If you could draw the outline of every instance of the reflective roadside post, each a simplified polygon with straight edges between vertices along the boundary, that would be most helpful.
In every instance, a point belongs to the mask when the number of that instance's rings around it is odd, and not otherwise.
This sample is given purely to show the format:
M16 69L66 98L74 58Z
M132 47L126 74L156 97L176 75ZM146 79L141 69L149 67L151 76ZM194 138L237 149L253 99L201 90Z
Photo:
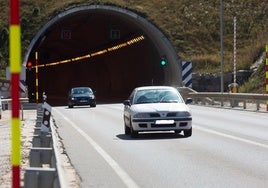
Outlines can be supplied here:
M43 112L43 118L41 128L41 132L46 132L46 133L50 131L50 123L51 111L51 107L48 103L44 102L43 107L44 111Z
M228 85L229 89L230 92L233 93L237 93L238 91L238 84L234 82L235 83L232 83ZM238 100L234 99L232 99L231 102L231 107L235 107L238 106Z

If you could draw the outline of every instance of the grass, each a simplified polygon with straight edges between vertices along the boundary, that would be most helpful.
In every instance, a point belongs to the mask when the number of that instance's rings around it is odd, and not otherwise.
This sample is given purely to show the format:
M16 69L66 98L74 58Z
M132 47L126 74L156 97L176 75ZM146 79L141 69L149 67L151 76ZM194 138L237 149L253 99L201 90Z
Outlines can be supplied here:
M194 72L211 72L215 73L220 71L220 33L219 12L220 0L214 0L210 1L204 0L193 1L185 0L178 0L174 1L170 0L165 1L159 0L67 0L63 1L51 0L47 1L35 0L21 0L21 19L23 55L27 50L27 48L35 34L44 24L59 13L67 9L78 6L92 4L110 4L120 6L134 11L154 24L165 33L172 43L177 51L179 56L184 60L189 60L193 62ZM224 12L223 16L224 26L224 71L229 72L233 70L233 17L237 16L237 69L248 69L264 50L266 42L268 44L268 13L268 4L262 0L241 0L237 1L229 0L224 0L223 3ZM0 0L0 7L6 7L0 11L0 57L1 69L5 69L8 64L8 46L9 8L8 1L4 0Z

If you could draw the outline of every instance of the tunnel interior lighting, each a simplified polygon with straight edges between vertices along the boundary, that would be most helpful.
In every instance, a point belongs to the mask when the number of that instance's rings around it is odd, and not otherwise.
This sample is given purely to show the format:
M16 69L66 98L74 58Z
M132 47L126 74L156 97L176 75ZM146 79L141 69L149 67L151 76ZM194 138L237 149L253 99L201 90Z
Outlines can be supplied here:
M89 55L91 56L89 57L93 57L99 55L105 54L107 52L106 48L105 50L98 51Z
M97 56L102 55L106 53L118 50L122 48L124 48L132 45L139 42L143 41L146 38L142 35L137 37L122 43L106 48L108 49L104 49L94 52L90 53L85 55L72 58L59 61L55 62L48 63L46 64L41 64L37 66L41 68L43 67L52 66L68 63L76 62L82 60L91 58ZM31 66L34 68L36 68L36 66Z

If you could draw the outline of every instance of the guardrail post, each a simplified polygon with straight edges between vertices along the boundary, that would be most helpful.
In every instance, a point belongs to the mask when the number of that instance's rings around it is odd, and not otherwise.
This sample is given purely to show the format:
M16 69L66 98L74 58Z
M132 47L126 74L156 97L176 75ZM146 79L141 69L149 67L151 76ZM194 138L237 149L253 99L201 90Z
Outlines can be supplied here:
M32 148L30 151L30 166L33 167L42 167L43 164L49 164L50 166L51 162L53 149L51 148L39 148L35 147L37 148Z
M39 127L35 127L34 130L34 135L39 135L41 132L41 128Z
M39 180L38 182L39 177L37 176L39 176L39 172L30 170L29 169L28 167L25 171L24 183L25 183L24 187L27 188L37 188L39 186L38 184Z
M49 147L51 143L52 139L52 138L51 134L49 134L45 132L40 132L40 134L38 135L34 135L33 138L33 147Z
M237 99L230 99L230 106L233 108L239 106L238 104L239 104Z
M246 100L243 100L243 109L246 109Z
M256 108L258 112L260 109L260 105L259 101L256 101Z
M56 169L54 168L27 168L25 171L25 183L24 187L27 188L52 188L55 183L56 175Z

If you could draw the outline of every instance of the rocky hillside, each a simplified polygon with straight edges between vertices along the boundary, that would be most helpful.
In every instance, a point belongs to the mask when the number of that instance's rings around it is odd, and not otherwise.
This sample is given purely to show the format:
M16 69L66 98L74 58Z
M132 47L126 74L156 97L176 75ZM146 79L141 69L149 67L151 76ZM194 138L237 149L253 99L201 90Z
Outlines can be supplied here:
M186 0L178 0L174 1L170 0L165 1L159 0L67 0L63 1L51 0L46 1L36 0L21 0L21 22L22 32L23 52L24 54L31 40L40 27L60 12L76 6L92 4L108 4L120 6L134 11L156 25L163 31L173 44L177 51L179 56L183 59L192 61L194 65L194 71L198 73L208 72L213 73L220 71L220 21L219 16L220 4L220 0L213 0L209 1L205 0L192 1ZM241 0L237 1L231 0L223 0L223 7L224 35L224 66L225 72L230 72L233 68L233 18L237 17L237 63L238 69L248 69L264 50L266 42L268 44L268 13L268 3L262 0ZM9 2L5 0L0 0L0 7L6 7L0 11L0 55L1 71L0 75L4 76L4 70L8 63L8 52Z

